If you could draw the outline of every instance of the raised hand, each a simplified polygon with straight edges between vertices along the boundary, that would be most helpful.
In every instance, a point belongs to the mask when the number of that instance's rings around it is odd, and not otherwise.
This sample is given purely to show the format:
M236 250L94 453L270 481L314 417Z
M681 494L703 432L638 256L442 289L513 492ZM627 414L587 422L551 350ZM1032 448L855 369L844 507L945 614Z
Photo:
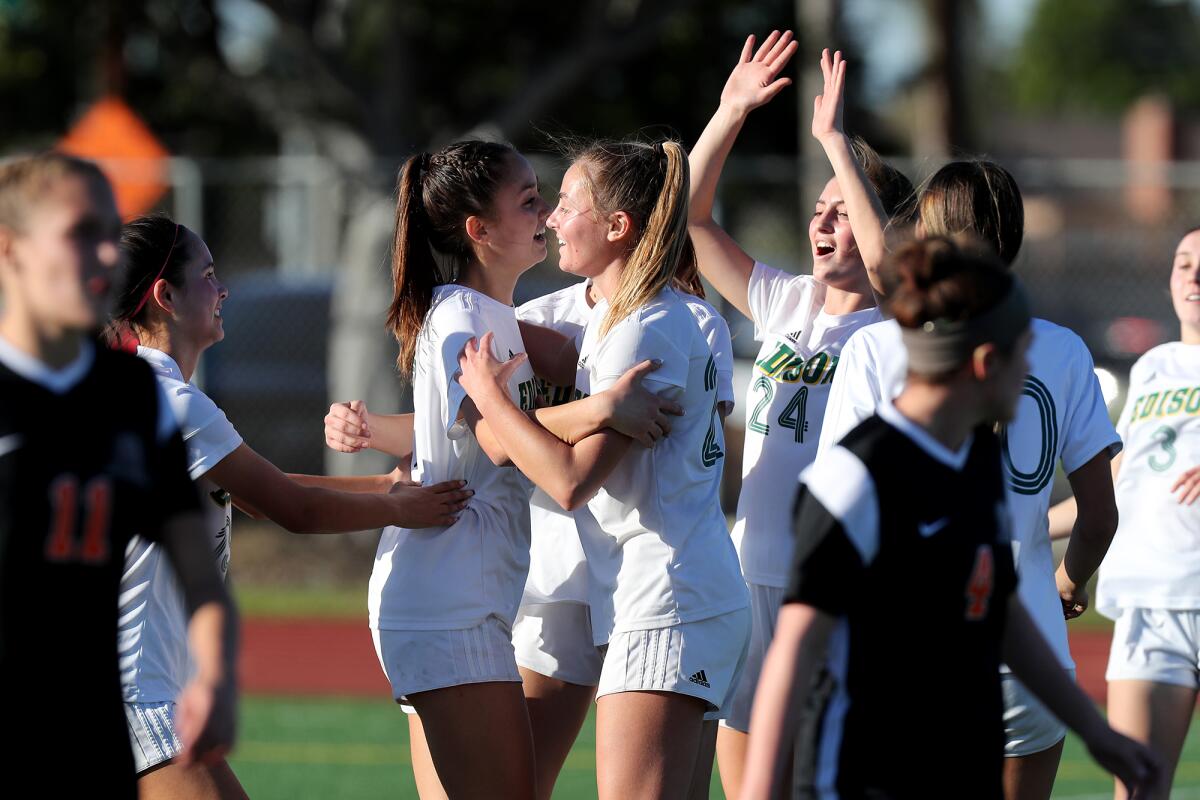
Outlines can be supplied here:
M501 363L492 354L493 332L488 332L478 340L473 338L468 341L459 360L461 372L459 382L470 397L478 403L491 392L500 391L506 395L508 382L515 370L526 361L526 353L520 353Z
M661 362L646 360L631 368L604 394L610 394L613 403L608 426L648 447L652 447L658 439L669 434L671 427L670 417L683 415L683 408L677 403L648 391L642 384L642 379L661 366Z
M790 30L782 33L775 29L766 39L758 49L754 50L756 36L750 35L747 39L738 61L730 75L722 92L720 101L722 105L744 114L767 103L792 82L790 78L778 77L798 47Z
M830 135L843 135L843 117L846 64L840 51L834 52L831 58L830 51L827 47L822 52L820 62L823 79L823 92L814 99L814 106L812 126L812 135L819 140Z
M422 486L407 480L400 480L393 485L389 493L389 500L393 501L397 511L396 525L407 528L447 527L454 523L474 492L465 488L465 481L457 480L448 481L430 486Z
M1200 465L1189 469L1183 472L1171 488L1171 493L1177 493L1178 503L1185 505L1192 505L1196 499L1200 497Z
M330 406L329 412L324 419L324 432L326 445L337 452L356 453L371 446L371 434L367 421L368 412L364 401L356 400L345 403L335 403Z

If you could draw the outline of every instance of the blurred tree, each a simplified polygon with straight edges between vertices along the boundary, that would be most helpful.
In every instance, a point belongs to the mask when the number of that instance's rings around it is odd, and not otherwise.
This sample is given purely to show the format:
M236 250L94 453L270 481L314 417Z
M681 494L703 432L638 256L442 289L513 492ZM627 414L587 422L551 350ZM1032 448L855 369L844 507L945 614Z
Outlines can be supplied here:
M1178 106L1196 108L1200 103L1200 23L1193 3L1184 0L1039 0L1011 69L1011 85L1019 107L1029 110L1072 110L1115 115L1123 112L1134 99L1150 92L1163 93Z

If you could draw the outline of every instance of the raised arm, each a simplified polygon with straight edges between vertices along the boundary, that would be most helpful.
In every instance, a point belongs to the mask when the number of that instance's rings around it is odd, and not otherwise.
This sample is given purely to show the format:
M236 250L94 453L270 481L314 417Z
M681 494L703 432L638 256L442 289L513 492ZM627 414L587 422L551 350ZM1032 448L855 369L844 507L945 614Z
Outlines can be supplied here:
M689 154L691 185L689 201L689 231L695 249L699 270L717 291L744 314L751 317L746 289L755 262L714 220L712 215L717 185L727 157L750 111L768 102L791 83L791 79L778 77L798 47L790 32L773 31L755 52L755 36L750 35L721 95L720 105Z
M841 191L855 241L874 291L880 296L884 295L879 269L887 253L885 234L888 218L879 199L855 156L850 140L843 131L843 116L846 64L839 50L830 57L829 49L822 51L820 64L824 81L823 92L814 99L812 134L821 144L833 169Z
M490 332L477 342L473 340L468 343L461 358L462 372L459 381L470 397L471 403L464 402L463 407L481 445L493 460L497 460L496 448L528 477L566 510L574 510L582 506L593 496L633 443L630 438L610 430L601 431L574 445L567 444L548 431L514 404L507 390L508 377L524 360L523 353L505 362L499 362L492 356Z
M1105 556L1117 529L1118 515L1114 493L1115 468L1111 465L1107 448L1068 475L1076 503L1076 514L1068 546L1055 577L1066 619L1072 619L1081 615L1088 608L1089 602L1086 586Z
M364 530L391 525L413 528L451 525L472 493L461 481L451 481L427 487L396 484L388 494L349 493L316 486L304 486L293 480L244 443L208 471L209 479L275 523L294 533L333 533Z

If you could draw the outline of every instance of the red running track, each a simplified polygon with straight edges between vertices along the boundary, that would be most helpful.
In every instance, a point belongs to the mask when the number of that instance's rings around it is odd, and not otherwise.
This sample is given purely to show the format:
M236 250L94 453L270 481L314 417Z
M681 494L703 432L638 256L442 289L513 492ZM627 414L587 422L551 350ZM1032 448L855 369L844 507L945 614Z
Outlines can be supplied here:
M244 620L240 670L243 692L273 695L347 695L389 697L390 689L378 663L366 621L344 620L331 621L251 619ZM1104 674L1111 634L1103 630L1077 630L1071 634L1071 649L1077 665L1077 681L1095 701L1103 703L1106 692Z

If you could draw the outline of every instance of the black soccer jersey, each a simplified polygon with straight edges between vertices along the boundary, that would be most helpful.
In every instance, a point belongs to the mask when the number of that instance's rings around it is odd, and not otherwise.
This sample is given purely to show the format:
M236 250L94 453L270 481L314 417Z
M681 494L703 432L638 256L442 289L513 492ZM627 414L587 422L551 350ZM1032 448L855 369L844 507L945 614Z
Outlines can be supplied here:
M120 691L117 657L117 598L126 546L134 532L154 538L165 520L198 507L195 490L186 473L182 440L160 417L159 389L149 367L134 356L87 346L76 376L57 383L39 364L0 341L0 552L0 680L5 690L5 763L33 771L49 796L68 796L70 787L87 786L89 796L135 796L133 766Z
M999 670L1007 601L1016 584L997 437L980 428L960 453L952 454L888 405L855 429L809 468L797 505L797 551L785 602L805 603L838 618L823 674L812 689L800 736L799 779L808 797L871 798L949 797L1000 798L1004 738Z

